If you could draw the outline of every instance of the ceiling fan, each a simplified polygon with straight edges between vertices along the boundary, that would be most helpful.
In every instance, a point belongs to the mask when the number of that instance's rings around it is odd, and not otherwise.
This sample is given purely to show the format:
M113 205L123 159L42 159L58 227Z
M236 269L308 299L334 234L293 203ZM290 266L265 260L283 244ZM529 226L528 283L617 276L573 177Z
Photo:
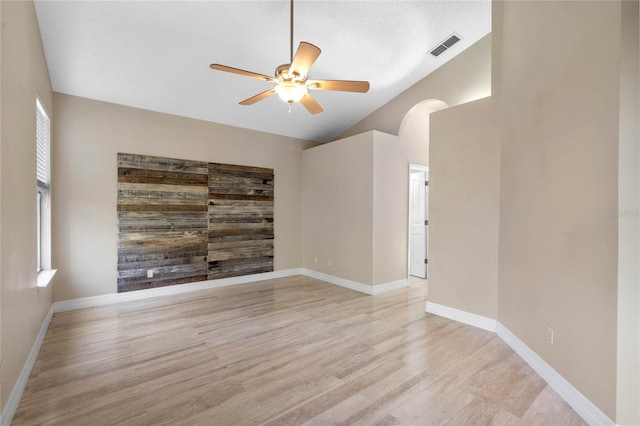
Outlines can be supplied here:
M290 63L281 65L276 68L275 77L269 76L219 64L210 64L211 69L237 74L277 84L274 87L240 102L240 105L251 105L277 93L280 98L289 104L290 111L293 103L301 102L306 109L312 114L317 114L325 111L318 102L309 94L308 90L321 90L355 92L364 93L368 91L370 86L368 81L326 80L308 80L307 75L311 67L322 52L318 47L304 41L300 43L295 55L293 55L293 0L291 0L290 17Z

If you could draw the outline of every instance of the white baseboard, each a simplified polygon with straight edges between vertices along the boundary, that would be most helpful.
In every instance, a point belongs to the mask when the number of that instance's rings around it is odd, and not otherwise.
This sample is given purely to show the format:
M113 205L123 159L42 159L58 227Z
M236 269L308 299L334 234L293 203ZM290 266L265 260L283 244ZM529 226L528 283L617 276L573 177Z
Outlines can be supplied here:
M327 274L307 269L302 270L303 275L327 282L336 285L367 294L372 295L373 291L372 286L358 282Z
M501 323L497 322L496 331L497 335L506 343L539 375L564 399L566 403L572 407L589 425L616 425L613 421L557 372L547 363L515 335L505 327Z
M266 280L298 275L304 275L364 293L374 295L408 286L408 279L372 286L302 268L295 268L285 270L234 277L163 287L121 293L117 293L53 302L54 312L59 312L107 305L116 303L146 299L154 297L179 294L201 290L249 283Z
M115 293L54 302L53 306L54 312L62 312L123 302L141 300L154 297L179 294L201 290L249 283L266 280L298 275L304 275L367 294L373 295L409 286L408 279L400 280L379 285L372 286L330 275L302 268L294 268L285 270L234 277L163 287L119 293Z
M407 287L409 286L409 279L403 279L397 281L380 284L376 285L372 287L372 294L375 295L394 290Z
M304 271L299 268L290 269L256 274L191 283L120 293L116 293L62 301L54 302L54 312L60 312L106 305L123 302L139 300L160 296L180 294L194 291L229 286L243 284L254 282L297 275L301 275Z
M496 331L496 320L469 312L430 302L426 302L425 311L430 313L463 323L469 325L489 331L494 332Z
M370 295L375 295L401 288L408 287L409 281L405 279L373 286L331 275L308 269L303 269L302 271L303 275L307 276L356 291Z
M52 304L41 326L38 334L30 351L16 382L10 394L6 404L0 416L0 426L9 426L16 411L30 375L40 350L43 341L54 313L54 309Z

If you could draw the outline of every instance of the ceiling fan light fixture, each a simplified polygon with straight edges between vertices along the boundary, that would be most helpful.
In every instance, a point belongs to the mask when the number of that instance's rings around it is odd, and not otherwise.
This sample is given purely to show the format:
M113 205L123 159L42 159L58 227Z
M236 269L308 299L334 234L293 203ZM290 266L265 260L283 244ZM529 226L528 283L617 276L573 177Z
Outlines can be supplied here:
M253 96L240 102L240 105L252 105L277 93L280 99L289 104L289 113L293 104L300 102L310 114L321 114L324 110L308 92L309 89L316 90L322 90L365 93L369 90L369 83L365 81L327 80L307 80L308 72L322 51L311 43L301 41L294 56L293 51L293 0L291 0L290 29L290 63L281 65L276 68L275 78L252 72L219 64L210 64L211 69L227 72L275 83L275 87Z
M277 94L283 101L291 104L299 102L307 93L307 89L306 86L292 82L283 82L278 84L275 88Z

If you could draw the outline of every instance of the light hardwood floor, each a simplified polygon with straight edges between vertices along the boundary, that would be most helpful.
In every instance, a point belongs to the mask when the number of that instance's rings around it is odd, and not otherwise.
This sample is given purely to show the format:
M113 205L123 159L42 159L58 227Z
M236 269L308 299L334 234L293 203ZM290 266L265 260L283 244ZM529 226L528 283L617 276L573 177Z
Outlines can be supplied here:
M422 284L376 296L368 296L304 276L287 278L55 314L12 425L328 425L332 424L393 425L468 425L497 424L584 425L580 417L502 341L493 334L424 312L426 287Z

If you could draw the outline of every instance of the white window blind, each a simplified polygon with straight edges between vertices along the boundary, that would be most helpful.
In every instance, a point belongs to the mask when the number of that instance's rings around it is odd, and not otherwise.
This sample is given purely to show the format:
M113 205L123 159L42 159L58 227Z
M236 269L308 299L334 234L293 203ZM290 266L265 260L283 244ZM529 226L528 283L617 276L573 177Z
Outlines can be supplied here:
M50 123L49 118L46 113L39 100L36 100L36 111L37 153L37 181L39 186L47 190L49 186L50 172L49 168L50 160Z

